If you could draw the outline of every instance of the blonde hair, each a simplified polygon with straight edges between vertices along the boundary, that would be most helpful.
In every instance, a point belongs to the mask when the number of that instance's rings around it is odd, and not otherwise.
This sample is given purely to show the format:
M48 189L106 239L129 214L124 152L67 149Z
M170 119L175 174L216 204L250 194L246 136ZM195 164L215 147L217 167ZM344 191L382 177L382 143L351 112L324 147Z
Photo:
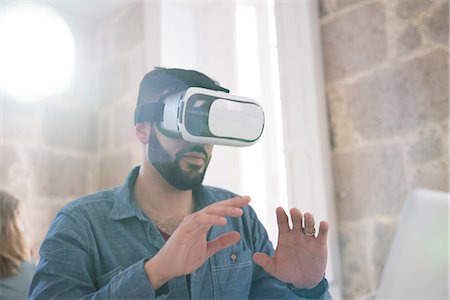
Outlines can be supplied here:
M0 191L0 241L1 239L0 248L0 278L9 277L7 276L15 275L18 271L21 263L29 258L30 252L26 244L24 233L19 227L18 221L20 206L19 200L5 191Z

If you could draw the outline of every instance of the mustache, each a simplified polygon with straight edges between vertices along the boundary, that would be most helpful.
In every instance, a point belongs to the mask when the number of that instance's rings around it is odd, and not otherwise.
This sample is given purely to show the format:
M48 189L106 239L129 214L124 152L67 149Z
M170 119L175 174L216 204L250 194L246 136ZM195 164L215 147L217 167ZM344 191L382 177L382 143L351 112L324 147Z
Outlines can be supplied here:
M208 155L204 147L203 147L199 145L191 145L193 146L188 146L182 149L176 153L176 159L180 159L183 156L188 153L196 152L204 155L205 159L209 158L208 157Z

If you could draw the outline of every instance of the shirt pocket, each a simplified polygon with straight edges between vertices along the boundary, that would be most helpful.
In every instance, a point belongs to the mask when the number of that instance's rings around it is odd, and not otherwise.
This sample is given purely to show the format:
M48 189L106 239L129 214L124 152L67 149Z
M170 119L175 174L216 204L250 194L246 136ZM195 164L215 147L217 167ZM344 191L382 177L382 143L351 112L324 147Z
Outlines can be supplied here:
M120 266L117 267L110 271L97 277L96 282L97 280L97 285L98 289L102 288L103 287L109 283L111 279L121 272L124 269Z
M213 259L211 268L213 281L214 297L216 299L248 299L251 286L253 269L252 252L248 249L243 249L237 246L236 246L222 250L216 254Z

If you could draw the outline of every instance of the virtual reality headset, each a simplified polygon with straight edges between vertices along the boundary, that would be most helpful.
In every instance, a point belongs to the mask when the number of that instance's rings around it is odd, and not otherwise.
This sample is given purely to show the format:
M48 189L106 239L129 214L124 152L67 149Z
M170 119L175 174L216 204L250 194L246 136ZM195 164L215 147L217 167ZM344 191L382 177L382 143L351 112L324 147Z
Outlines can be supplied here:
M137 107L135 113L135 123L150 121L155 121L158 128L165 136L181 138L190 143L225 145L232 146L248 146L253 144L261 137L264 127L264 113L262 107L254 100L220 91L197 87L190 87L183 91L162 96L158 102L144 103Z

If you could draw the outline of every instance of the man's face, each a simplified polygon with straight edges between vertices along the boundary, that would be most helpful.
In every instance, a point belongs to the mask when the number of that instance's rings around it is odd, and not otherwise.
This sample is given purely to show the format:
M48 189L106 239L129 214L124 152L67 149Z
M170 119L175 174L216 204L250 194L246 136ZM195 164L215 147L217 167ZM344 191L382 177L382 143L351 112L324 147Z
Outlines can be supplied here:
M150 138L147 156L149 161L152 165L166 181L174 187L180 190L189 190L199 185L203 182L204 176L211 157L212 145L204 145L188 143L180 139L175 139L166 137L161 134L157 134L155 125L150 129Z

